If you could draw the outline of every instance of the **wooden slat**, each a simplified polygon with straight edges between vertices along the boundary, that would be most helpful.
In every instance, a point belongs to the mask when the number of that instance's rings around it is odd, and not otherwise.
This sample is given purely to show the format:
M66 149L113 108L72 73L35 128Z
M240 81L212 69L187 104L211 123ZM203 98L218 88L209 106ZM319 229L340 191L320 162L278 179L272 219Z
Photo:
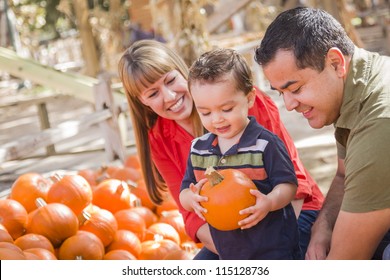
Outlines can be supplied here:
M94 103L94 85L98 84L98 79L79 74L58 71L51 67L42 65L31 59L19 57L14 51L9 49L0 47L0 69L12 75L53 89L62 91L62 92L83 100ZM118 91L113 91L114 99L117 100L117 105L126 98Z
M57 127L44 130L38 133L24 136L15 141L9 142L0 146L0 162L18 159L31 153L40 148L48 146L75 135L91 126L99 123L111 118L112 114L108 109L90 114L78 120L68 121L61 123Z

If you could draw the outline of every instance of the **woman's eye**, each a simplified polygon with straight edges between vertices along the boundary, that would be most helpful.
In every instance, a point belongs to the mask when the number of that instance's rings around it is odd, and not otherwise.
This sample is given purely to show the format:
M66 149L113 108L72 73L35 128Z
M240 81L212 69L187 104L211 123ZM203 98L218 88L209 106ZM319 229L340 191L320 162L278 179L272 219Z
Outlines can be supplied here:
M148 95L148 98L151 98L157 95L157 91L155 91L151 93Z
M200 114L203 116L207 116L210 115L210 112L204 113L201 112Z
M174 77L173 77L167 81L167 84L171 84L175 81L176 77L175 75Z

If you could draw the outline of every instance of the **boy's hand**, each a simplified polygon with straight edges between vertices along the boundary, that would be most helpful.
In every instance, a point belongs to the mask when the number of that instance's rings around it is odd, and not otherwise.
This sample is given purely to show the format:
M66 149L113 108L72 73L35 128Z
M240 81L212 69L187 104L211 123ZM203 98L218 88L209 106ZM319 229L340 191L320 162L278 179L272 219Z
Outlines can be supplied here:
M188 198L191 202L191 206L195 213L203 220L205 220L205 219L202 213L206 213L208 209L203 208L200 204L200 202L204 202L208 201L208 197L203 196L199 195L200 190L205 183L207 182L207 178L205 178L201 180L196 184L195 185L191 183L190 187L191 192L188 193Z
M270 212L272 204L271 201L268 197L257 190L250 190L250 193L256 197L256 204L240 211L239 213L243 215L246 214L251 214L246 218L244 219L239 222L241 229L246 229L250 228L254 226L259 222Z

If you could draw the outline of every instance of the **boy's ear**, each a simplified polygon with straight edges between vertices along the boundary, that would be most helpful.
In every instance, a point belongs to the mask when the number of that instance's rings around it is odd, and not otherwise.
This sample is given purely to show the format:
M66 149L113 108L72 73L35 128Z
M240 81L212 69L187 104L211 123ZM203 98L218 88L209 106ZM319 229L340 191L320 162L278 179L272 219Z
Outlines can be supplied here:
M253 88L247 95L248 105L250 109L253 105L254 105L256 93L255 88Z

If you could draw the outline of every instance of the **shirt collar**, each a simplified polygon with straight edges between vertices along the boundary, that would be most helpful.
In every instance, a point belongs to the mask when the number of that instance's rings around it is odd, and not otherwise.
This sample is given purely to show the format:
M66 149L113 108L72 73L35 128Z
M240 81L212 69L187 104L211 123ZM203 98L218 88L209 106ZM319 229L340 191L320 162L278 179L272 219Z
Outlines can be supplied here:
M368 52L363 49L355 47L354 53L351 59L350 68L345 83L343 92L344 92L342 105L340 109L340 115L335 124L336 127L340 127L350 129L352 128L354 122L357 118L360 108L360 104L367 96L364 92L364 88L367 86L369 75L372 65L372 56L370 56Z
M258 137L264 128L258 124L256 120L253 116L249 116L249 122L244 131L238 143L232 146L224 155L228 155L237 154L240 147L246 147L255 145ZM205 143L207 145L210 147L210 152L215 153L221 155L221 153L218 144L218 137L214 134L210 134Z

